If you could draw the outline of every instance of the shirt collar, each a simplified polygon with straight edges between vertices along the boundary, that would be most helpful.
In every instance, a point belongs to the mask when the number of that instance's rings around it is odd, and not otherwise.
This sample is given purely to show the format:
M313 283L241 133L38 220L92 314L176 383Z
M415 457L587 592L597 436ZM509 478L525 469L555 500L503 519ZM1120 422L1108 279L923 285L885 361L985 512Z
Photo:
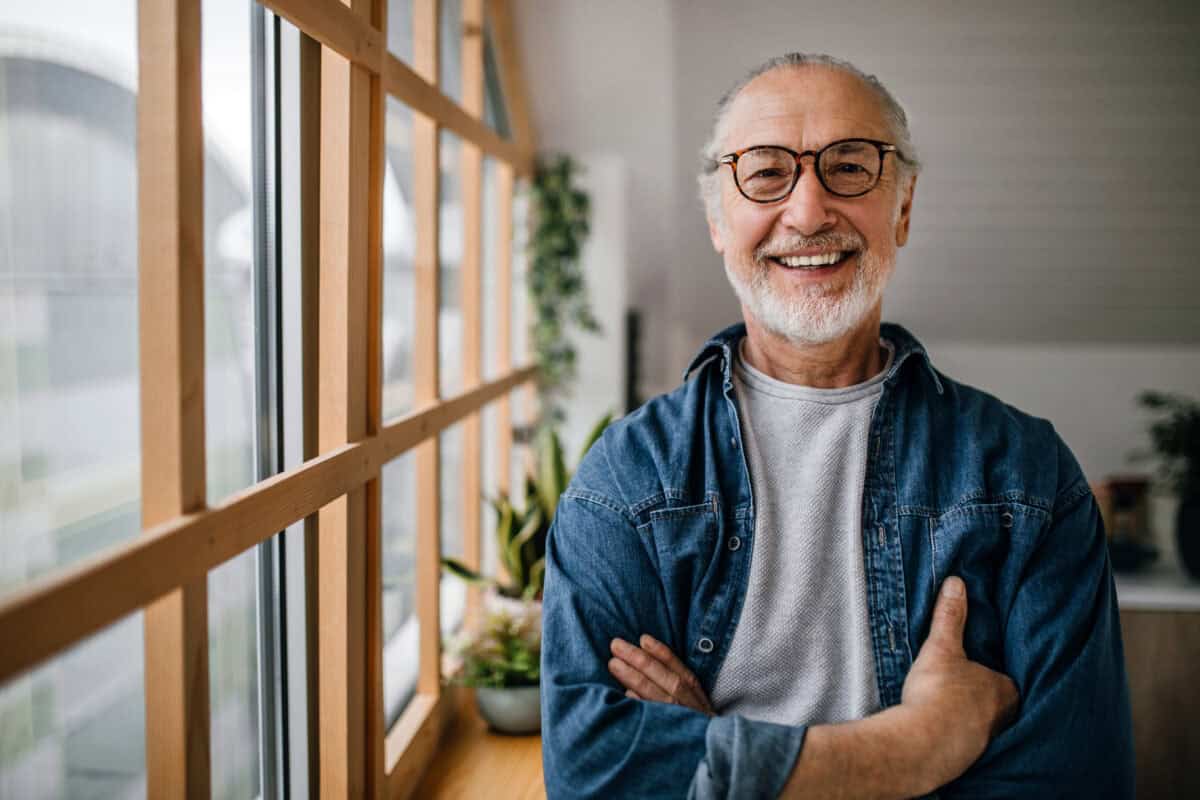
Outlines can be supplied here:
M889 384L894 383L905 360L910 356L917 355L931 378L939 395L944 393L943 385L923 345L904 327L896 323L884 322L880 324L880 335L895 346L895 354L885 380ZM724 380L727 388L732 385L733 350L746 334L745 323L737 323L726 328L711 337L697 354L684 372L682 379L686 380L695 369L714 357L721 357Z

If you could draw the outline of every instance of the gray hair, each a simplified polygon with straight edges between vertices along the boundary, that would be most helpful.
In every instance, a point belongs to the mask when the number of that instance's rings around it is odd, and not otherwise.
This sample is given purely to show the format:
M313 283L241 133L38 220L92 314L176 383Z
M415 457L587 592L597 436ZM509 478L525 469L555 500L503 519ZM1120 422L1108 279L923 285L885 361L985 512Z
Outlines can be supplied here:
M910 134L907 116L902 106L885 86L873 75L865 73L850 62L827 55L792 52L769 59L753 69L727 91L718 102L711 135L701 150L702 165L698 178L701 199L710 218L720 221L720 204L719 163L721 142L726 131L728 113L735 99L746 86L756 78L775 69L791 67L817 66L839 70L854 76L875 93L879 103L893 143L897 145L897 167L902 183L916 176L921 168Z

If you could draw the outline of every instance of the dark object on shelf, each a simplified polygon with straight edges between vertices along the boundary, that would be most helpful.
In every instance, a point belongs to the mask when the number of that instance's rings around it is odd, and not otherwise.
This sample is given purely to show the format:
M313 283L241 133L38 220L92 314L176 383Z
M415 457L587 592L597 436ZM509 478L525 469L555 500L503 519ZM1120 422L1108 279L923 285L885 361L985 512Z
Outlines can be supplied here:
M1200 494L1183 498L1178 511L1176 532L1179 555L1186 571L1192 578L1200 580Z
M1154 447L1153 454L1158 456L1162 475L1168 485L1180 498L1176 532L1179 553L1185 568L1192 577L1200 579L1200 402L1181 395L1144 390L1138 397L1139 404L1151 411L1156 417L1148 429ZM1135 459L1144 459L1151 454L1143 451L1134 455Z
M1109 541L1109 550L1111 563L1114 570L1120 572L1130 572L1139 570L1159 557L1157 550L1138 541L1122 538Z
M627 309L625 318L626 330L625 391L625 400L624 411L627 415L640 407L642 403L639 388L641 377L641 312L635 309Z
M1147 476L1139 475L1111 476L1095 490L1105 522L1111 562L1114 570L1122 572L1136 571L1158 557L1158 550L1149 544L1150 536L1148 493L1150 482Z

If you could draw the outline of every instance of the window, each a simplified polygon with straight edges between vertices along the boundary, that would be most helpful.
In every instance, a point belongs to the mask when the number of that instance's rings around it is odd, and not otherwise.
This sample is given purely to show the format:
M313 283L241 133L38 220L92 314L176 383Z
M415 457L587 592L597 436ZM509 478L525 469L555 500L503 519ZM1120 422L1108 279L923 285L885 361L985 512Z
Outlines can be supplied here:
M138 408L135 3L111 3L106 27L97 26L85 3L75 3L75 13L36 4L6 4L0 11L0 425L0 602L44 577L136 536L140 528L140 468ZM31 671L0 685L0 797L21 797L135 793L144 783L144 729L141 614L126 615ZM5 637L5 649L19 641Z
M444 550L478 563L488 514L480 495L512 480L512 394L535 374L509 347L524 293L513 258L515 185L533 166L524 122L504 93L515 91L507 5L479 0L389 0L387 14L325 13L328 0L281 1L282 19L245 0L130 1L46 11L24 3L0 12L0 327L0 638L22 645L0 649L0 796L121 795L190 787L216 797L315 793L311 768L319 767L327 792L350 793L367 778L350 767L362 763L393 794L429 753L408 743L435 734L451 705L438 675L441 622L457 625L471 599L453 583L442 592L437 557ZM440 58L418 45L439 40ZM202 730L210 747L190 746Z

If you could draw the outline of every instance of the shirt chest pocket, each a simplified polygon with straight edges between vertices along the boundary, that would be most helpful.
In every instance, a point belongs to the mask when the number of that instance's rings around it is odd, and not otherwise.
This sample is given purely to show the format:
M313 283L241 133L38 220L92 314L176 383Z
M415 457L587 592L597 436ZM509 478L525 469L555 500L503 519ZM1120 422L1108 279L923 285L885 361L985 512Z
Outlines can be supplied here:
M677 641L689 641L691 629L701 624L703 597L712 597L719 569L721 527L718 506L714 499L706 503L652 511L642 528L643 534L651 538Z
M928 520L935 587L951 574L962 577L968 588L968 615L964 638L964 646L968 657L993 669L1003 670L1004 634L1008 610L1013 602L1012 591L1017 584L1014 573L1025 561L1024 556L1036 542L1047 519L1046 513L1036 508L1010 503L991 503L958 507Z

